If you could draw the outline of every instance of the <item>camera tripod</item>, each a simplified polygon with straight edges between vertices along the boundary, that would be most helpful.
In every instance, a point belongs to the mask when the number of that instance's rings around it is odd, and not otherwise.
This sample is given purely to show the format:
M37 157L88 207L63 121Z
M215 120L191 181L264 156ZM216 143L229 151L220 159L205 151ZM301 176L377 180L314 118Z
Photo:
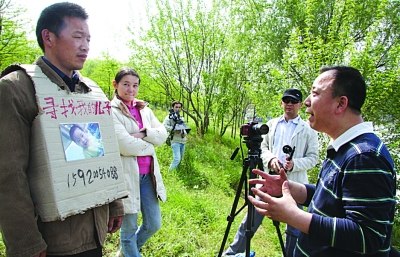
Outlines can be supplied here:
M247 205L248 209L246 224L246 230L245 234L246 240L246 245L245 256L250 257L250 250L251 238L253 237L254 233L252 229L254 217L255 209L248 199L248 195L255 196L251 190L254 185L248 185L247 181L247 173L249 173L249 179L257 178L256 177L252 170L256 168L263 170L263 164L260 155L261 151L259 145L261 142L260 138L256 140L244 140L248 148L248 157L243 160L243 165L242 172L239 184L231 210L230 214L227 218L228 223L225 232L218 256L218 257L222 256L229 232L234 219ZM284 245L278 221L273 221L273 223L276 228L282 251L284 257L286 257L286 253L284 247ZM236 212L236 211L243 187L244 185L245 198L244 196L245 201L244 205ZM238 147L233 154L230 160L233 160L238 151Z

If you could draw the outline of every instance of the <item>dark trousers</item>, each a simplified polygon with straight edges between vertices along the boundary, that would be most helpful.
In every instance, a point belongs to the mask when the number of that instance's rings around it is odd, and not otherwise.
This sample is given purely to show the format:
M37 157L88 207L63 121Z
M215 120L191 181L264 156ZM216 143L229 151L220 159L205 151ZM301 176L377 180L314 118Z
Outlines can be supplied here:
M98 247L98 248L91 250L83 252L78 254L70 255L46 255L46 257L102 257L102 247Z
M286 232L286 242L285 247L286 257L293 257L294 250L296 246L298 237L299 237L300 231L299 231L293 227L287 225Z

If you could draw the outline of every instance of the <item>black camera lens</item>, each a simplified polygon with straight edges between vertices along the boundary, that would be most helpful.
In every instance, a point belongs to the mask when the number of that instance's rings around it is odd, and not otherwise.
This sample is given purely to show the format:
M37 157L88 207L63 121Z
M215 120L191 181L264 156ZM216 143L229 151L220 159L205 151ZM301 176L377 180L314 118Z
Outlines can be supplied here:
M254 132L258 134L259 135L263 135L268 134L269 130L269 127L265 124L254 124L256 125L252 126Z
M241 126L240 131L241 135L244 136L248 137L264 135L268 133L269 131L269 127L265 124L260 124L253 122L251 123L245 124Z

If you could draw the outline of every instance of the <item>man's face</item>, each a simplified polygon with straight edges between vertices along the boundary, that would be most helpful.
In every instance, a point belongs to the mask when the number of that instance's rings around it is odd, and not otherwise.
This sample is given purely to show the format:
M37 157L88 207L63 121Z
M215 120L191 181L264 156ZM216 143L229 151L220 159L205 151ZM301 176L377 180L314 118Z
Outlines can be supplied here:
M284 110L285 116L286 118L291 119L296 118L298 115L298 113L302 105L302 103L291 97L284 97L281 102L282 106Z
M82 69L88 55L90 38L90 35L87 21L80 18L72 17L66 17L64 20L65 24L58 37L53 33L49 31L49 39L45 41L45 55L50 61L54 65L67 75L70 76L73 70L78 70Z
M338 105L337 98L333 98L332 83L334 79L332 75L332 71L326 71L318 76L313 83L311 92L305 101L306 108L306 112L310 115L309 119L310 126L314 129L318 131L326 133L331 136L335 129L335 111Z
M181 106L182 108L181 104L175 104L173 107L174 112L176 113L181 111Z

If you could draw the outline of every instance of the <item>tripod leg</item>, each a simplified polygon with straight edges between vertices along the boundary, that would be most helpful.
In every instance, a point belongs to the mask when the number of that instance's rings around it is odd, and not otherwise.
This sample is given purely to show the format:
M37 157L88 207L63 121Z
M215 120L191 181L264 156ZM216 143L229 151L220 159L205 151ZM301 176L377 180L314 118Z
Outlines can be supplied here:
M221 244L219 252L218 257L221 257L223 253L224 249L227 239L230 229L236 215L237 215L236 211L237 207L240 197L243 187L247 181L247 177L246 173L247 169L247 165L245 161L242 173L238 188L236 192L235 198L232 206L230 214L227 218L228 223L225 232L223 240ZM246 200L246 205L247 203L247 199ZM247 197L247 193L246 196Z
M286 257L286 253L283 240L282 237L282 235L280 229L280 222L278 221L274 221L273 219L273 225L275 226L276 230L279 240L283 256L284 257Z
M248 204L247 226L246 233L246 248L245 255L246 257L250 257L251 249L251 240L255 232L252 228L253 228L254 224L254 216L256 211L253 205L248 201L247 196L249 195L254 196L253 191L252 193L251 188L255 186L253 185L249 185L249 186L246 197L246 201ZM263 170L262 160L260 159L258 155L250 155L249 158L249 178L251 179L256 177L252 170L256 168ZM258 229L258 224L257 227Z
M248 204L248 212L247 219L246 238L246 252L245 250L246 255L244 256L249 257L250 257L251 245L251 240L253 236L254 232L252 231L254 216L254 212L255 210L253 205L252 204Z

